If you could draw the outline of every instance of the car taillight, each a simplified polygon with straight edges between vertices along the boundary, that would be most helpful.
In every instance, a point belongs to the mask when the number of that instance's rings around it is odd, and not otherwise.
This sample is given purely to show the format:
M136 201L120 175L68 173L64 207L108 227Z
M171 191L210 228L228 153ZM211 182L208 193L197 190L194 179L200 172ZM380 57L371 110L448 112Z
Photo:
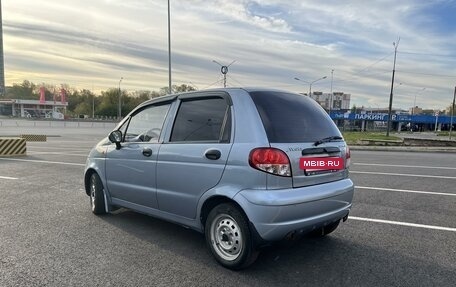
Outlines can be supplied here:
M249 164L254 168L271 174L283 176L291 176L291 171L290 162L288 156L282 151L278 149L272 148L256 148L251 151L249 157Z
M348 146L346 146L345 161L345 168L349 168L351 160L351 155L350 150Z

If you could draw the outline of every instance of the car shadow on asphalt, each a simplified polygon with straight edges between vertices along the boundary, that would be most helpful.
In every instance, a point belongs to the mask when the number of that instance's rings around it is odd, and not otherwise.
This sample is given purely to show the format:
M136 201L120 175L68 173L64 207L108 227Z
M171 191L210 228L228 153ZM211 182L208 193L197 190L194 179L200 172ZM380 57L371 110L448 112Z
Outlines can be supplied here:
M448 286L455 282L456 276L451 266L443 266L431 264L413 255L398 253L385 247L374 246L359 240L356 233L364 234L365 230L350 227L348 231L342 225L333 233L323 238L315 238L306 236L294 241L282 241L263 249L255 263L247 269L237 272L228 270L218 265L206 247L205 239L203 235L195 231L181 226L127 210L122 209L112 214L100 217L108 223L124 231L165 251L175 254L174 258L185 257L201 268L210 270L216 276L229 277L236 281L249 286L392 286Z

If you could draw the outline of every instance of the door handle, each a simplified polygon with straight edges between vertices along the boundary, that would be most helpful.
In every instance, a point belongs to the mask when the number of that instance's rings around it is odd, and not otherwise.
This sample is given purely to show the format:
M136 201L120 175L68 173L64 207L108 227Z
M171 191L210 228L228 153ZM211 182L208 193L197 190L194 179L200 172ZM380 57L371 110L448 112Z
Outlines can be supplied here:
M145 148L142 150L142 154L147 157L150 157L152 154L152 150L149 148Z
M205 157L211 160L218 160L221 156L221 151L216 149L210 149L205 152Z

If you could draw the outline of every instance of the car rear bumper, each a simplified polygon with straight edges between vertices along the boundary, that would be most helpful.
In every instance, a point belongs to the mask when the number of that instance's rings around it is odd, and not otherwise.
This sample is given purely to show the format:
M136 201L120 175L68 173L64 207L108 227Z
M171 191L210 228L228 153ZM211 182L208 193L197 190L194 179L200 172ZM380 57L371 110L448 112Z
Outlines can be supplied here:
M289 233L295 231L305 233L338 220L348 215L351 207L354 191L354 187L353 182L349 179L317 185L298 188L271 190L243 190L236 195L234 199L241 206L258 233L263 240L270 241L281 240Z

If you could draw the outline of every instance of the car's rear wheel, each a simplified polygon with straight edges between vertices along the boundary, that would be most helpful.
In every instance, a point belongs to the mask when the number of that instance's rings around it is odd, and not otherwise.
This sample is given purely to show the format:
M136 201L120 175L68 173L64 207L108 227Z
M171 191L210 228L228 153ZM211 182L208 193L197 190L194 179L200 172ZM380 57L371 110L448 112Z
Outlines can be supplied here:
M231 269L241 269L246 267L253 263L257 257L258 253L253 244L252 236L246 216L234 205L229 203L224 203L217 206L211 210L206 221L205 228L205 234L207 243L211 252L219 263L225 267Z
M90 178L90 183L89 187L90 189L90 202L92 210L93 213L98 215L105 214L106 214L106 206L104 198L104 192L103 183L102 183L100 178L97 173L93 173Z

